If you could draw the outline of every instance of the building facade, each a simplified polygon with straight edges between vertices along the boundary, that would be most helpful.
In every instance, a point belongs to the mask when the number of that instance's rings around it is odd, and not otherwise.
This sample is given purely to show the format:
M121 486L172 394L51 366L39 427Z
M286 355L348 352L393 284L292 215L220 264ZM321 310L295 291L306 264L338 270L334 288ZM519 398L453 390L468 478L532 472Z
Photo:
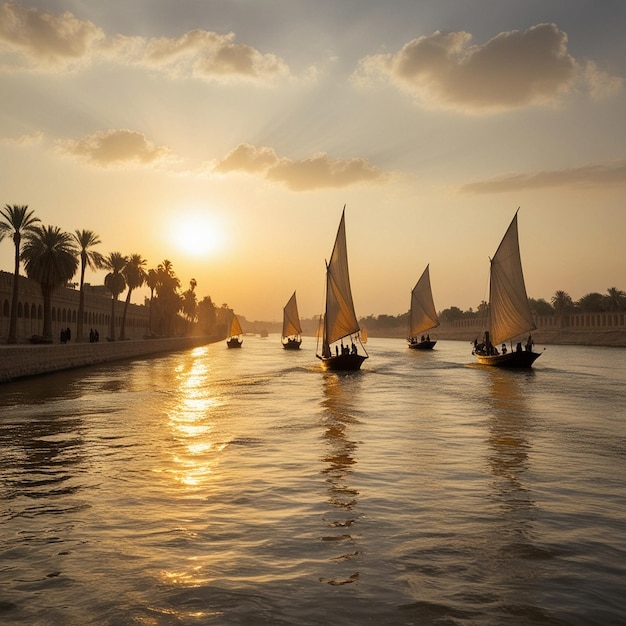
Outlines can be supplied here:
M43 300L39 284L23 275L19 278L19 295L17 315L17 342L27 342L32 336L41 334L43 325ZM83 333L83 341L88 341L90 329L97 330L101 340L107 340L110 331L112 295L102 286L85 285ZM51 315L53 340L58 341L62 330L70 327L72 341L76 336L80 292L66 287L61 287L53 293ZM9 332L10 317L13 282L13 274L0 270L0 342L5 343ZM143 305L129 304L126 317L125 336L129 339L138 339L149 333L149 308ZM124 300L118 300L115 305L115 339L119 337L124 306Z

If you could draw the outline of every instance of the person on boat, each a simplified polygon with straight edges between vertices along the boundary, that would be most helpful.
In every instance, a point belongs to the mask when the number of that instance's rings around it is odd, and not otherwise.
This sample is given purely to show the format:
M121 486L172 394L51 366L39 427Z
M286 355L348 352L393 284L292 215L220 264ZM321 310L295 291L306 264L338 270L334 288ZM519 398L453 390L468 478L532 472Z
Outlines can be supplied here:
M426 341L430 341L430 337L428 334L426 337Z
M516 346L516 352L522 352L522 343L520 342L518 342Z
M501 348L502 354L506 354L507 350L506 344L504 343L502 343L502 347Z
M353 341L351 344L351 354L357 354L357 347L355 343Z
M526 351L531 352L534 344L534 340L532 339L532 335L529 334L528 339L526 343Z

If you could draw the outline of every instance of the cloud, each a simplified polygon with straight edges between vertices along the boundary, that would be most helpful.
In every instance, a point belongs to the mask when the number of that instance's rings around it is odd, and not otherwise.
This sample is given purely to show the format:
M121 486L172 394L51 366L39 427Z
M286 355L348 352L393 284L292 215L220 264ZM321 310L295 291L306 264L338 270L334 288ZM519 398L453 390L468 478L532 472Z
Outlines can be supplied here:
M110 130L97 132L87 137L77 140L61 140L57 142L56 147L60 151L83 160L92 165L104 168L125 166L144 167L154 167L174 158L167 147L156 145L150 141L139 131L125 130Z
M263 175L270 181L280 183L294 191L304 191L325 188L342 188L353 184L385 181L388 176L362 158L342 160L333 159L322 153L309 158L297 161L278 157L272 148L264 147L256 147L249 144L241 144L215 165L214 170L221 173L236 171Z
M202 78L221 80L230 79L238 79L260 81L271 80L289 75L289 69L282 59L272 54L263 54L253 47L235 42L235 36L232 32L224 35L197 29L188 32L176 39L170 38L155 38L147 41L138 63L166 70L176 75L189 75Z
M217 163L214 169L221 173L227 173L233 171L242 171L250 173L264 172L276 164L279 160L273 148L263 147L258 148L249 144L240 144L234 149L223 159Z
M626 161L621 160L609 163L590 165L567 169L542 171L532 174L513 173L490 179L466 184L461 187L460 192L471 194L484 194L547 188L579 186L590 187L626 186Z
M594 95L611 93L622 86L622 80L601 72L592 62L583 67L567 52L567 35L554 24L540 24L523 31L508 31L499 34L483 45L471 45L471 35L466 32L439 32L410 41L394 54L381 54L366 57L359 62L359 67L351 79L358 84L366 84L374 80L385 80L398 88L410 93L426 106L440 107L465 113L482 114L508 110L533 105L554 105L577 85L583 85Z
M0 144L8 145L25 146L35 145L43 142L44 134L40 131L29 134L25 134L20 136L14 137L6 137L0 138Z
M67 71L99 61L116 62L120 64L156 69L173 76L193 77L224 82L240 81L269 82L289 75L289 68L281 58L273 54L265 54L250 46L236 42L234 33L224 35L195 28L177 38L154 38L130 37L122 35L106 36L104 32L90 21L80 20L71 13L53 14L25 8L14 2L0 4L0 60L4 61L4 71L23 69L42 71Z
M104 38L104 33L91 22L77 19L74 15L68 12L58 15L41 12L36 9L27 9L14 2L6 2L0 6L0 52L16 57L21 57L26 60L27 66L42 70L56 68L68 69L89 61L91 51L98 42Z

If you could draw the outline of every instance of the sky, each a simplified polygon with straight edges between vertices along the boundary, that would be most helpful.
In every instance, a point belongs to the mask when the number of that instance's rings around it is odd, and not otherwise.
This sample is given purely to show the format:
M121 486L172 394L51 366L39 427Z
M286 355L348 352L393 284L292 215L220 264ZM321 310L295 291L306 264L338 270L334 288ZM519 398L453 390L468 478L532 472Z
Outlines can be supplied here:
M357 316L406 313L412 288L428 264L436 308L475 308L488 297L489 261L518 207L521 254L529 297L549 300L560 289L575 299L614 287L626 291L626 3L621 0L241 0L23 0L0 4L0 205L28 205L46 225L97 232L102 253L142 254L150 269L168 258L185 290L193 277L199 299L209 295L218 306L226 304L249 320L279 321L288 298L296 291L301 318L323 312L325 260L329 258L344 205L351 281ZM13 270L13 245L7 238L0 243L0 269ZM101 285L105 272L88 273L86 281ZM143 302L141 289L132 301Z

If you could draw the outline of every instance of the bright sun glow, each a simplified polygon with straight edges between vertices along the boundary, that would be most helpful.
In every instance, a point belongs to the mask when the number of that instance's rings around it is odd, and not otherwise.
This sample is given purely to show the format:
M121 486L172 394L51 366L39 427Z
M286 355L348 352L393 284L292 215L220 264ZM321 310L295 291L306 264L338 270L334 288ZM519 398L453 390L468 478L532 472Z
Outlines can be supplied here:
M191 256L199 257L213 255L222 248L224 243L222 233L215 220L201 213L180 213L175 222L171 224L170 233L178 249Z

